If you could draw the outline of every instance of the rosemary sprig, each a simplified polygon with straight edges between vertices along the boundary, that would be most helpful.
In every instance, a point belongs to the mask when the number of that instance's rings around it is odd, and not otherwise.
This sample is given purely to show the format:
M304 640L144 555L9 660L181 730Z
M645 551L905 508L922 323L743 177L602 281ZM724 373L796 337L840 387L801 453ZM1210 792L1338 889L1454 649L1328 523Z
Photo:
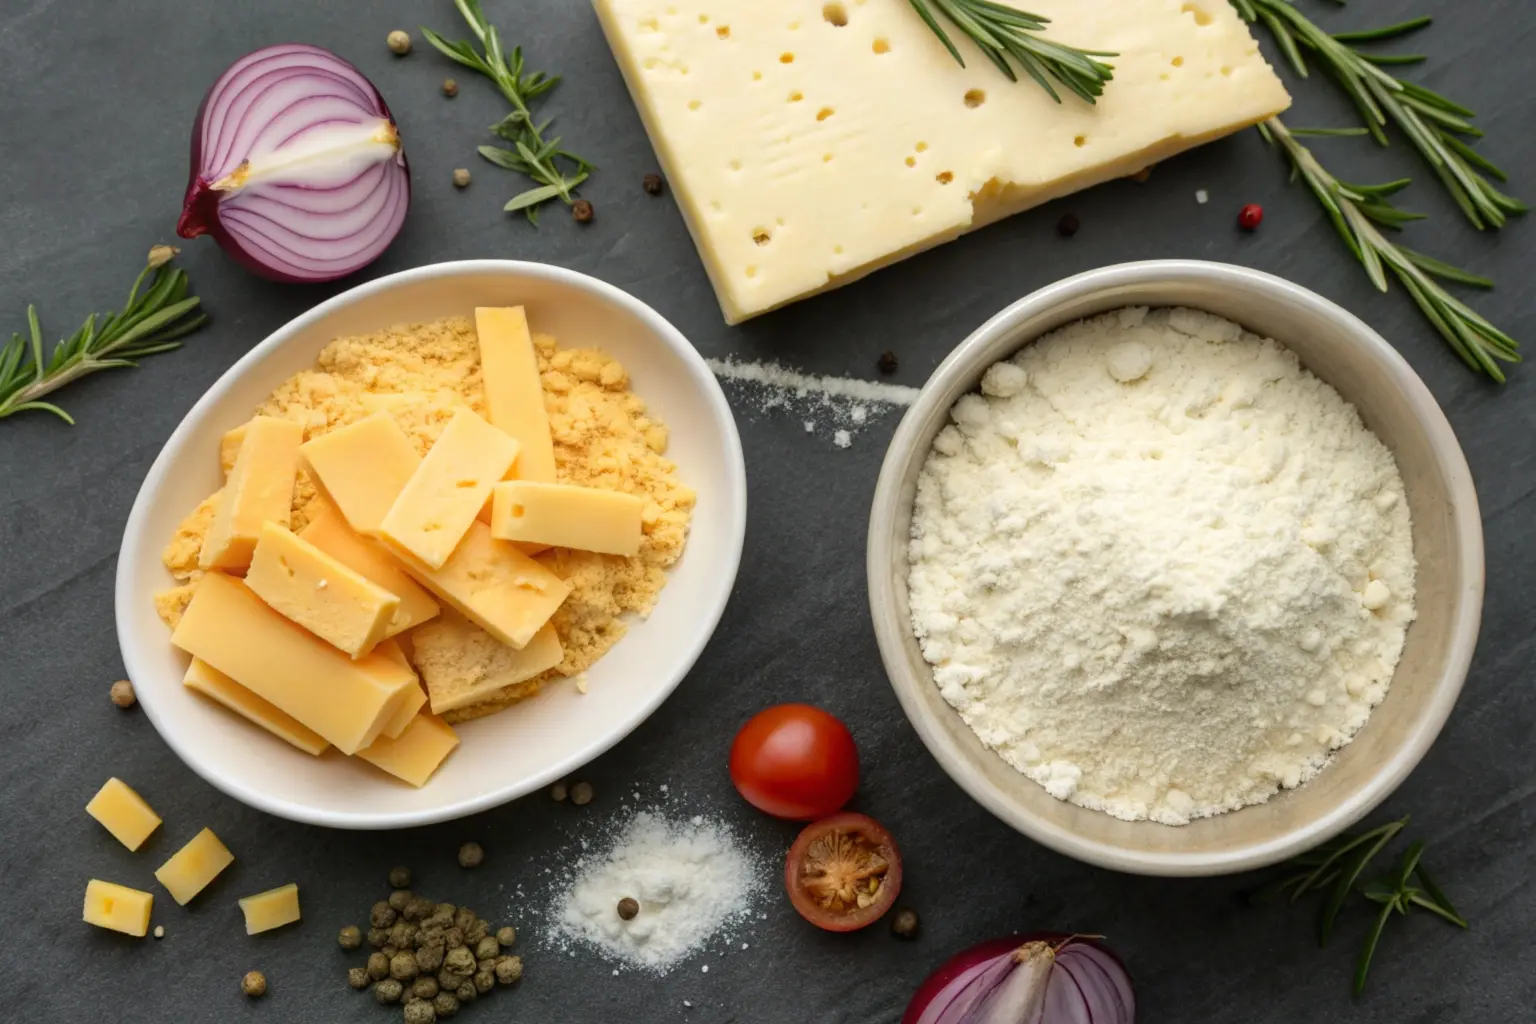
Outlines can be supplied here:
M1526 205L1496 188L1483 174L1504 182L1507 174L1462 139L1480 137L1483 133L1467 120L1475 114L1469 109L1432 90L1389 74L1381 66L1416 63L1424 59L1421 54L1381 55L1365 52L1351 44L1390 41L1428 26L1432 19L1421 17L1370 30L1329 35L1286 0L1230 0L1241 16L1251 23L1262 22L1274 36L1280 48L1300 76L1308 78L1309 70L1302 50L1311 51L1339 83L1357 107L1367 130L1381 146L1389 144L1384 128L1390 122L1396 124L1425 159L1470 223L1479 229L1503 227L1509 216L1528 212Z
M1062 100L1048 79L1053 79L1092 105L1105 86L1113 77L1113 67L1092 58L1118 56L1110 52L1082 50L1043 39L1033 34L1044 31L1049 19L989 0L909 0L914 9L963 68L964 60L935 15L935 10L972 40L1011 81L1018 81L1010 57L1059 104Z
M1493 282L1389 241L1379 228L1396 229L1423 216L1396 208L1388 198L1409 185L1407 178L1376 185L1345 184L1332 176L1278 118L1272 118L1258 126L1266 139L1280 146L1292 165L1293 179L1299 176L1322 204L1338 232L1380 292L1388 291L1388 269L1401 283L1428 320L1468 366L1502 383L1506 380L1498 361L1520 363L1518 342L1442 288L1438 279L1489 289Z
M556 197L569 205L574 202L573 191L587 179L595 166L561 147L561 138L544 139L553 119L535 121L531 105L557 85L561 78L541 72L526 72L520 46L505 54L497 28L488 23L477 0L454 0L456 6L483 49L483 55L468 41L450 42L426 27L420 29L430 44L449 58L492 79L514 110L489 130L514 145L511 149L489 145L477 147L480 155L496 165L528 177L537 186L514 197L503 208L508 212L523 211L530 223L537 224L538 207Z
M0 350L0 419L25 411L49 411L73 426L75 421L66 411L43 397L75 380L98 371L121 367L135 367L139 358L180 348L179 339L200 327L207 319L203 313L192 314L201 300L187 295L188 283L185 272L168 264L178 251L168 246L155 246L150 252L148 262L136 279L122 311L104 316L98 324L97 315L92 313L77 332L58 343L46 360L42 332L35 306L28 305L28 334L15 333ZM153 273L149 286L141 295L140 289Z

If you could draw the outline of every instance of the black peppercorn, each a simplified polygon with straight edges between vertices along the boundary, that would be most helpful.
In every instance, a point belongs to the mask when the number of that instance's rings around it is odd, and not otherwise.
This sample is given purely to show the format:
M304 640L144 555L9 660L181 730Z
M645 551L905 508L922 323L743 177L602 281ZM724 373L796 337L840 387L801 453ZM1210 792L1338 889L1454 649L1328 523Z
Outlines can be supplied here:
M1062 216L1058 222L1057 227L1058 234L1062 237L1073 237L1079 230L1081 225L1079 219L1076 215L1068 213Z
M886 351L879 356L877 364L878 368L881 373L886 375L893 374L897 371L899 364L898 359L894 352L890 351Z
M642 181L642 185L645 192L652 196L658 196L662 194L664 185L661 175L654 173L650 173L645 175Z
M586 199L577 199L572 206L572 214L575 221L582 224L590 223L594 217L594 206Z
M640 905L636 900L630 897L625 897L618 901L617 908L617 914L621 919L626 921L631 920L637 916L640 910Z

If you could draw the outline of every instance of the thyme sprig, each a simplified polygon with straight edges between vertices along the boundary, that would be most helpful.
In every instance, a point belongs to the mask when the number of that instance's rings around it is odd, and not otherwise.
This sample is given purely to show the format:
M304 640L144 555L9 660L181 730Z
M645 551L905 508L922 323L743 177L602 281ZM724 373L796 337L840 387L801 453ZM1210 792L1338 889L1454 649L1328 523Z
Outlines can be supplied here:
M1265 24L1296 73L1305 79L1310 73L1303 51L1310 52L1338 82L1359 110L1365 128L1380 145L1388 145L1385 125L1393 122L1418 150L1471 224L1479 229L1503 227L1509 216L1527 213L1527 205L1495 188L1485 174L1501 182L1508 181L1505 172L1463 140L1484 134L1467 120L1475 115L1470 109L1426 87L1400 79L1384 70L1383 66L1417 63L1425 59L1420 54L1384 55L1364 51L1354 44L1368 44L1397 39L1430 25L1431 19L1423 16L1372 30L1328 34L1286 0L1230 0L1244 20Z
M207 319L203 313L192 314L201 300L187 295L188 281L185 272L168 264L177 251L167 245L152 248L147 264L135 281L122 311L99 317L92 313L73 335L59 342L46 359L42 330L35 306L27 306L28 334L15 333L0 350L0 419L25 411L49 411L73 426L74 418L61 407L42 398L80 378L105 369L135 367L140 358L180 348L181 338L200 327ZM150 286L141 292L147 278Z
M422 26L423 37L445 56L490 78L514 109L489 130L512 144L512 149L488 145L477 147L481 156L500 167L524 175L536 185L514 197L503 208L508 212L523 211L530 223L537 224L538 209L543 203L557 198L569 205L574 202L573 191L588 178L595 165L561 147L561 137L544 138L554 119L534 120L533 103L557 86L561 77L540 72L526 72L521 47L514 47L510 54L505 52L497 29L488 23L477 0L453 0L457 8L484 51L480 53L467 41L450 42L435 32Z
M1012 82L1019 80L1010 59L1060 104L1061 98L1050 82L1051 78L1092 105L1113 76L1113 67L1093 58L1118 56L1110 52L1082 50L1038 37L1049 23L1049 19L990 0L909 0L913 8L963 68L966 63L935 15L935 11L971 39Z

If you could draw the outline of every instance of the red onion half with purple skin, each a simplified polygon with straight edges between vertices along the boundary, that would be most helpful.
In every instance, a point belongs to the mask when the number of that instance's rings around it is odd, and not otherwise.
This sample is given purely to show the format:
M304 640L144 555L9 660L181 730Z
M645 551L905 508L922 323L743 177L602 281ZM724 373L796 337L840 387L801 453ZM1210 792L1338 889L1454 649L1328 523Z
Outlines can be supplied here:
M1037 935L991 940L955 956L925 981L905 1011L901 1024L1135 1024L1135 1001L1130 979L1121 962L1103 947L1081 936Z
M409 171L394 120L381 94L353 65L328 50L304 44L282 44L258 50L238 60L212 84L198 112L191 144L191 177L176 231L187 239L209 233L228 254L257 275L286 282L321 282L347 276L376 259L400 231L410 200Z

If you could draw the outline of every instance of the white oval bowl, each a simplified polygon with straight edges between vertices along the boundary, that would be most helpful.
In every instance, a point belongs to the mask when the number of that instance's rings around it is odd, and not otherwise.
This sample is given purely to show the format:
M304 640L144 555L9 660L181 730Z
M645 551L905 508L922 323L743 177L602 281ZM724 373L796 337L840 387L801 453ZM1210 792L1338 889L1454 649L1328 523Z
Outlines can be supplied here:
M115 599L118 634L125 666L147 715L166 742L199 775L234 798L281 817L332 827L371 829L411 826L456 818L499 805L560 779L617 743L655 710L690 670L718 623L733 587L745 534L746 490L743 454L732 414L715 377L684 336L654 310L613 286L576 272L539 264L509 261L467 261L433 265L384 277L334 297L270 335L227 371L191 409L161 451L142 486L127 522L118 564ZM152 596L174 583L160 557L182 517L222 484L217 452L222 433L248 420L256 406L283 380L314 365L320 350L333 338L455 315L473 316L474 306L525 304L534 330L555 335L562 347L599 347L627 367L633 389L670 431L669 457L698 498L687 546L649 618L630 620L627 634L587 673L589 693L581 696L570 681L553 684L534 698L460 727L461 745L425 787L415 790L336 750L314 759L183 688L187 657L169 644L169 632L154 611Z
M882 658L899 700L923 742L949 775L977 801L1008 824L1054 850L1096 865L1148 875L1183 876L1229 873L1273 864L1326 841L1371 811L1406 778L1435 740L1460 693L1477 641L1484 581L1483 537L1475 489L1461 447L1432 395L1400 355L1366 324L1332 302L1285 280L1241 267L1195 261L1166 260L1117 265L1081 274L1042 289L1012 304L976 330L938 367L901 423L885 457L873 502L866 554L870 605ZM1315 779L1266 802L1178 827L1118 820L1100 812L1057 800L986 747L940 694L912 630L907 584L911 515L918 474L955 401L976 388L985 369L1060 326L1102 312L1133 305L1190 307L1221 315L1290 348L1311 372L1334 387L1396 456L1412 514L1418 612L1387 696L1357 735Z

